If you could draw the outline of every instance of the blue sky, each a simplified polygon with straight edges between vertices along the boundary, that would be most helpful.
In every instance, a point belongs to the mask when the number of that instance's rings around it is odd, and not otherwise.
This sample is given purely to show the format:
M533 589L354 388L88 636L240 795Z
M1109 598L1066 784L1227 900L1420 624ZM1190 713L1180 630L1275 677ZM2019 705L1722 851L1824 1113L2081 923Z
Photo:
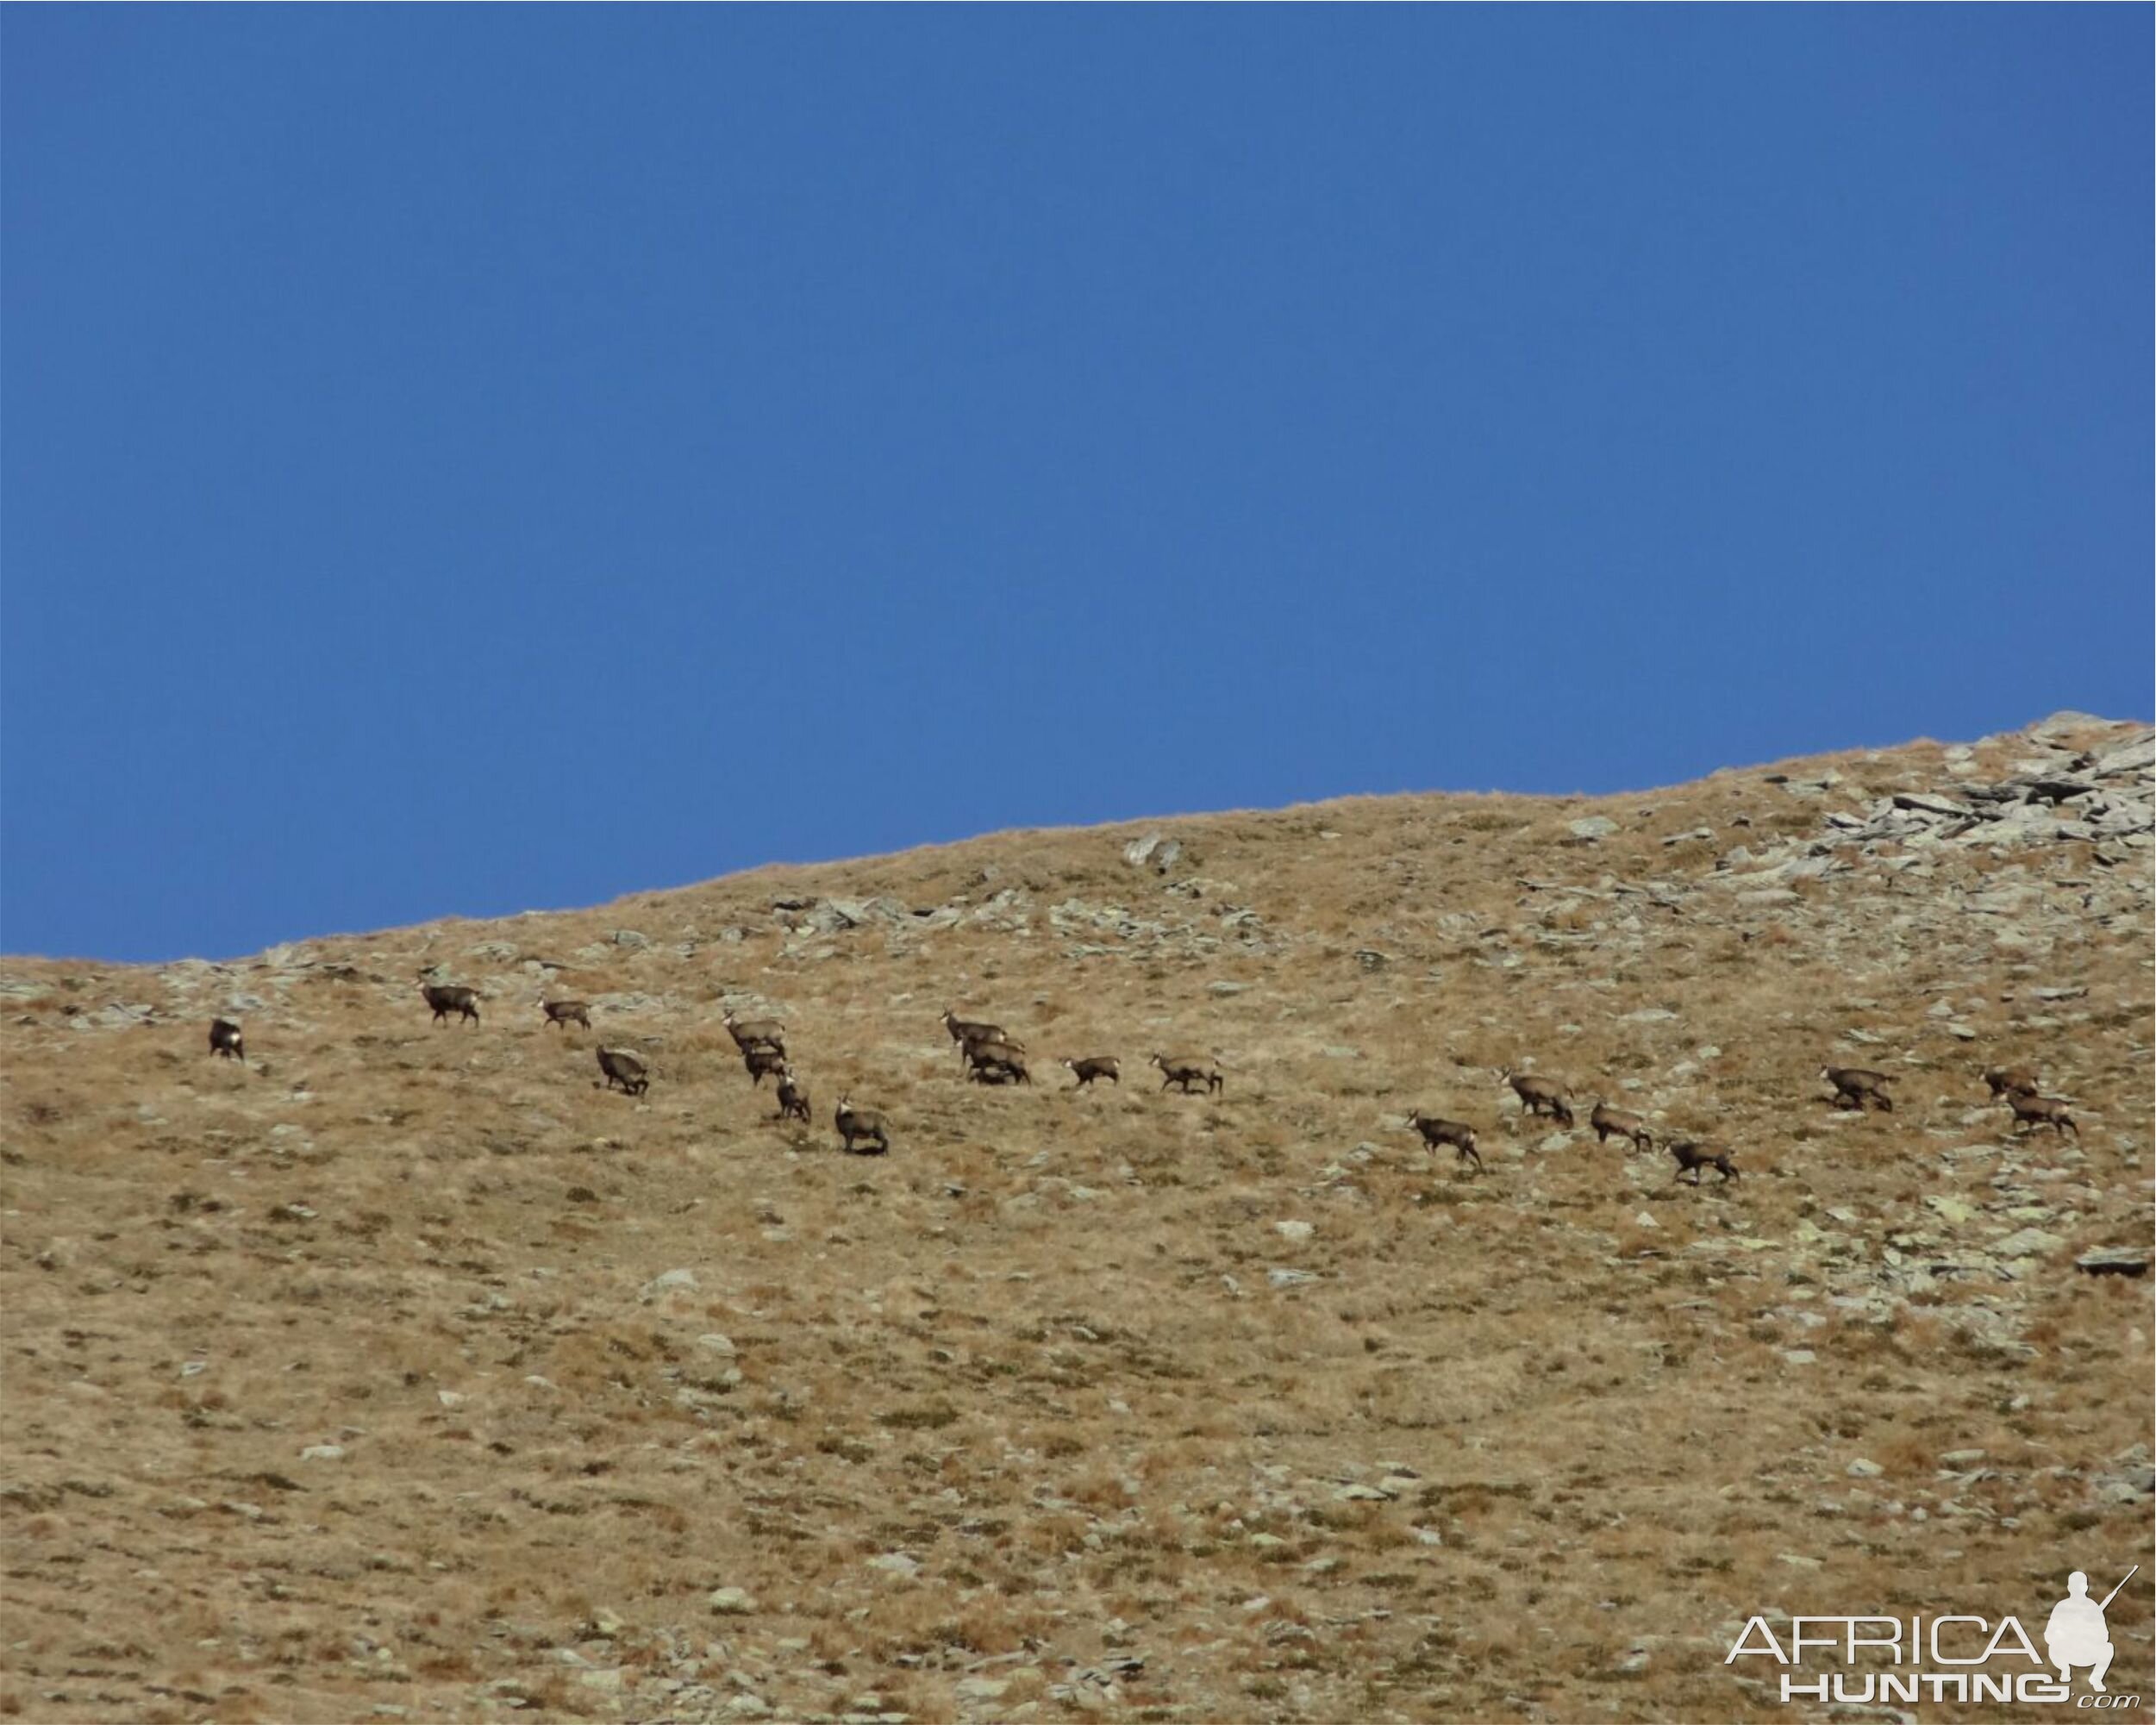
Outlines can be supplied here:
M2005 729L2063 706L2146 716L2153 705L2150 8L49 8L10 6L0 34L0 946L120 959L234 954L304 934L596 902L770 860L855 855L989 830L1411 789L1617 790L1804 751Z

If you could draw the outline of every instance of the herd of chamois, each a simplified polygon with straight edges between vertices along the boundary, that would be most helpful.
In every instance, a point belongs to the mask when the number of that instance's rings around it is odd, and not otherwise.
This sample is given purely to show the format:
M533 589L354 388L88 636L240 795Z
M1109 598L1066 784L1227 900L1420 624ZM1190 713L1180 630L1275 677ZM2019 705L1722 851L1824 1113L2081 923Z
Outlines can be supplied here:
M809 1122L811 1098L788 1059L784 1022L775 1018L742 1019L729 1009L722 1017L753 1084L774 1078L779 1119ZM992 1022L963 1019L947 1009L941 1020L971 1081L992 1085L1033 1084L1026 1044ZM1993 1068L1981 1073L1992 1098L2009 1105L2017 1133L2047 1124L2060 1136L2080 1133L2065 1100L2043 1095L2038 1076L2027 1067ZM1878 1071L1829 1066L1821 1069L1836 1108L1892 1111L1891 1077ZM1515 1094L1527 1116L1546 1116L1568 1129L1576 1119L1568 1088L1547 1078L1507 1068L1497 1076ZM884 1154L891 1147L886 1116L840 1097L833 1117L841 1149L853 1153ZM1453 1148L1456 1164L1484 1171L1473 1125L1415 1109L1404 1121L1429 1149ZM1162 1090L1221 1095L1226 1082L1216 1059L1154 1053L1147 1064L1162 1073ZM1599 1145L1622 1137L1632 1152L1653 1152L1655 1136L1642 1116L1598 1099L1588 1120ZM1732 1152L1709 1143L1684 1138L1666 1144L1680 1181L1689 1173L1694 1186L1713 1167L1726 1183L1739 1177ZM473 987L433 983L422 970L419 987L435 1022L479 1023L479 995ZM596 1049L603 1087L640 1097L648 1091L651 1078L643 1059L628 1049L602 1045ZM1115 1057L1098 1054L1060 1060L1082 1090L1103 1078L1120 1086L1121 1065ZM538 1002L547 1027L591 1026L590 1003L572 999L547 1000L542 993ZM212 1054L245 1061L241 1025L221 1016L211 1022L209 1041Z

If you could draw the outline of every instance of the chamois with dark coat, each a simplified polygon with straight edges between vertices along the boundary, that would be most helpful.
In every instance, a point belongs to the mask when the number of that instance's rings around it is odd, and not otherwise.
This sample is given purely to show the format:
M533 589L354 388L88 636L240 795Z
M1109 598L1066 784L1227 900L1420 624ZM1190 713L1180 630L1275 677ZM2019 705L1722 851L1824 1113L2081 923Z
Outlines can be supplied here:
M2015 1091L2006 1094L2015 1121L2015 1131L2025 1134L2037 1126L2050 1125L2060 1138L2070 1129L2078 1140L2078 1127L2071 1116L2068 1105L2063 1099Z
M1992 1098L1996 1100L2010 1094L2037 1095L2040 1091L2040 1081L2036 1072L2026 1067L1993 1068L1985 1069L1982 1076Z
M1687 1172L1692 1176L1691 1184L1699 1185L1705 1167L1711 1166L1716 1169L1725 1183L1739 1177L1731 1153L1714 1146L1697 1141L1684 1141L1672 1143L1669 1149L1678 1166L1678 1179L1681 1180Z
M857 1153L882 1154L889 1153L890 1142L884 1116L878 1111L854 1109L847 1097L842 1097L835 1107L834 1125L841 1139L841 1150L853 1154L855 1140L871 1141L875 1146L874 1150Z
M244 1063L243 1042L241 1028L238 1023L222 1017L214 1018L209 1031L209 1045L212 1053L224 1058L240 1059Z
M450 1013L456 1013L476 1026L480 1022L478 1006L478 997L476 990L467 986L438 984L427 980L425 972L421 972L420 984L423 997L434 1013L433 1022L444 1022Z
M759 1087L765 1076L784 1077L788 1070L787 1058L784 1052L761 1044L753 1044L741 1050L745 1068L755 1086Z
M1060 1063L1075 1076L1078 1088L1086 1087L1097 1079L1105 1078L1120 1087L1120 1068L1118 1060L1112 1057L1087 1057L1078 1059L1064 1059Z
M542 997L541 1003L547 1027L567 1025L572 1022L587 1029L591 1028L588 1003L577 1000L548 1001Z
M810 1097L806 1087L796 1078L790 1067L780 1071L777 1090L778 1119L793 1118L805 1123L810 1120Z
M772 1018L741 1020L730 1009L722 1016L722 1022L741 1052L746 1056L753 1048L766 1048L782 1056L785 1053L783 1022Z
M1456 1163L1471 1162L1478 1173L1484 1170L1480 1158L1474 1128L1464 1122L1424 1115L1419 1109L1409 1112L1405 1124L1418 1133L1427 1147L1434 1151L1441 1145L1454 1147Z
M1499 1076L1516 1094L1528 1116L1547 1114L1568 1128L1575 1123L1568 1090L1558 1082L1527 1073L1517 1073L1503 1068Z
M603 1087L610 1089L618 1084L626 1094L640 1097L647 1091L649 1080L643 1061L630 1051L621 1048L601 1047L597 1051L597 1061L604 1078Z
M1894 1104L1887 1088L1893 1081L1888 1075L1867 1069L1850 1069L1825 1066L1820 1075L1834 1088L1834 1107L1863 1111L1870 1103L1876 1103L1881 1111L1892 1112Z
M1164 1073L1163 1091L1173 1085L1188 1095L1202 1085L1209 1095L1224 1091L1224 1079L1216 1062L1198 1057L1184 1055L1165 1055L1156 1053L1151 1056L1148 1064Z
M1609 1136L1624 1136L1630 1141L1632 1150L1651 1152L1654 1144L1653 1135L1640 1116L1628 1110L1612 1109L1603 1101L1598 1100L1590 1119L1590 1123L1596 1134L1598 1144L1606 1143Z
M964 1058L967 1064L970 1080L989 1084L1022 1083L1030 1085L1032 1082L1023 1052L1014 1045L1004 1042L969 1041L962 1045Z
M947 1032L959 1047L963 1059L969 1045L979 1043L1000 1043L1016 1048L1022 1053L1026 1049L1022 1041L1010 1036L1001 1026L984 1021L970 1021L959 1019L947 1008L941 1019Z

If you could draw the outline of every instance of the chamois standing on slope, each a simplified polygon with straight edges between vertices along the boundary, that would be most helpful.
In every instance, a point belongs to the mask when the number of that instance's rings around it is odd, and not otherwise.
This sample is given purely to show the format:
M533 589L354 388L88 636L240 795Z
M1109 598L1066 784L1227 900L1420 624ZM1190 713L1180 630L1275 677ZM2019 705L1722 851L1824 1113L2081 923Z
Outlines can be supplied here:
M1992 1098L1997 1100L2009 1094L2038 1095L2041 1087L2038 1074L2028 1067L1993 1068L1985 1069L1982 1076Z
M722 1016L722 1022L740 1051L746 1056L753 1048L767 1048L783 1056L785 1053L783 1022L773 1018L741 1020L730 1009Z
M1641 1116L1630 1111L1609 1108L1606 1102L1598 1101L1590 1117L1590 1123L1596 1134L1598 1144L1606 1143L1609 1136L1624 1136L1630 1141L1633 1151L1652 1151L1654 1141L1653 1134Z
M2027 1134L2037 1126L2049 1125L2060 1138L2070 1129L2078 1140L2080 1134L2065 1100L2016 1091L2007 1094L2017 1134Z
M1887 1088L1893 1081L1888 1075L1867 1069L1836 1068L1829 1066L1822 1068L1820 1075L1834 1087L1833 1104L1838 1109L1854 1109L1861 1113L1870 1103L1876 1103L1881 1111L1893 1112L1893 1102Z
M1218 1094L1224 1091L1224 1079L1216 1061L1189 1055L1164 1055L1157 1053L1152 1055L1148 1064L1164 1072L1163 1091L1172 1086L1189 1095L1202 1084L1209 1094Z
M617 1084L627 1095L641 1096L647 1092L649 1081L644 1063L635 1054L626 1049L601 1047L597 1051L597 1062L604 1077L603 1087L611 1089Z
M591 1028L588 1003L578 1000L564 1000L548 1001L542 997L540 1001L547 1027L565 1026L573 1022L587 1029Z
M1030 1085L1032 1081L1022 1050L1007 1042L969 1041L962 1046L971 1080L986 1084L1022 1083Z
M874 1142L875 1150L859 1153L883 1154L889 1153L890 1144L884 1117L879 1111L853 1109L848 1097L842 1097L836 1106L834 1125L841 1139L841 1149L852 1154L856 1139Z
M1075 1088L1087 1087L1097 1079L1103 1078L1120 1087L1120 1068L1118 1060L1112 1057L1086 1057L1077 1059L1065 1059L1060 1063L1073 1074L1077 1081Z
M1692 1174L1691 1184L1699 1185L1705 1167L1713 1166L1721 1175L1724 1184L1739 1177L1731 1153L1716 1147L1700 1142L1686 1141L1672 1143L1668 1147L1678 1166L1677 1179L1681 1180L1686 1172Z
M209 1045L212 1053L224 1058L240 1059L244 1063L244 1054L241 1026L223 1017L214 1018L209 1031Z
M778 1119L793 1118L805 1123L810 1120L810 1099L809 1091L796 1077L789 1066L779 1072L777 1088Z
M962 1059L972 1045L984 1043L1003 1044L1023 1053L1027 1048L1022 1041L1009 1034L1001 1026L984 1021L960 1020L947 1009L941 1019L947 1032L959 1047Z
M428 981L425 972L420 972L420 984L423 997L433 1011L434 1023L444 1022L450 1013L457 1013L475 1026L480 1022L477 991L468 986L440 984Z
M765 1076L784 1077L788 1068L787 1058L783 1051L759 1043L743 1049L742 1054L745 1068L755 1086L759 1087Z
M1547 1113L1565 1128L1575 1123L1568 1090L1559 1083L1531 1074L1515 1072L1509 1068L1501 1070L1500 1079L1509 1086L1519 1098L1528 1116Z

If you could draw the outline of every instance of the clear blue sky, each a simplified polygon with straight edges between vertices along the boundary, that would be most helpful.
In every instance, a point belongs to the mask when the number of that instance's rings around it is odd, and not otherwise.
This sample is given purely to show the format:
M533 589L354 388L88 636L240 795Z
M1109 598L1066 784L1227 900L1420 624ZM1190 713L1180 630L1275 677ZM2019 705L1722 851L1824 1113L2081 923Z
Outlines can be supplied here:
M1803 751L2008 728L2062 706L2145 716L2152 707L2152 10L2147 7L1134 9L15 7L0 16L0 946L118 958L233 954L310 934L595 902L766 861L859 854L995 829L1422 788L1616 790Z

